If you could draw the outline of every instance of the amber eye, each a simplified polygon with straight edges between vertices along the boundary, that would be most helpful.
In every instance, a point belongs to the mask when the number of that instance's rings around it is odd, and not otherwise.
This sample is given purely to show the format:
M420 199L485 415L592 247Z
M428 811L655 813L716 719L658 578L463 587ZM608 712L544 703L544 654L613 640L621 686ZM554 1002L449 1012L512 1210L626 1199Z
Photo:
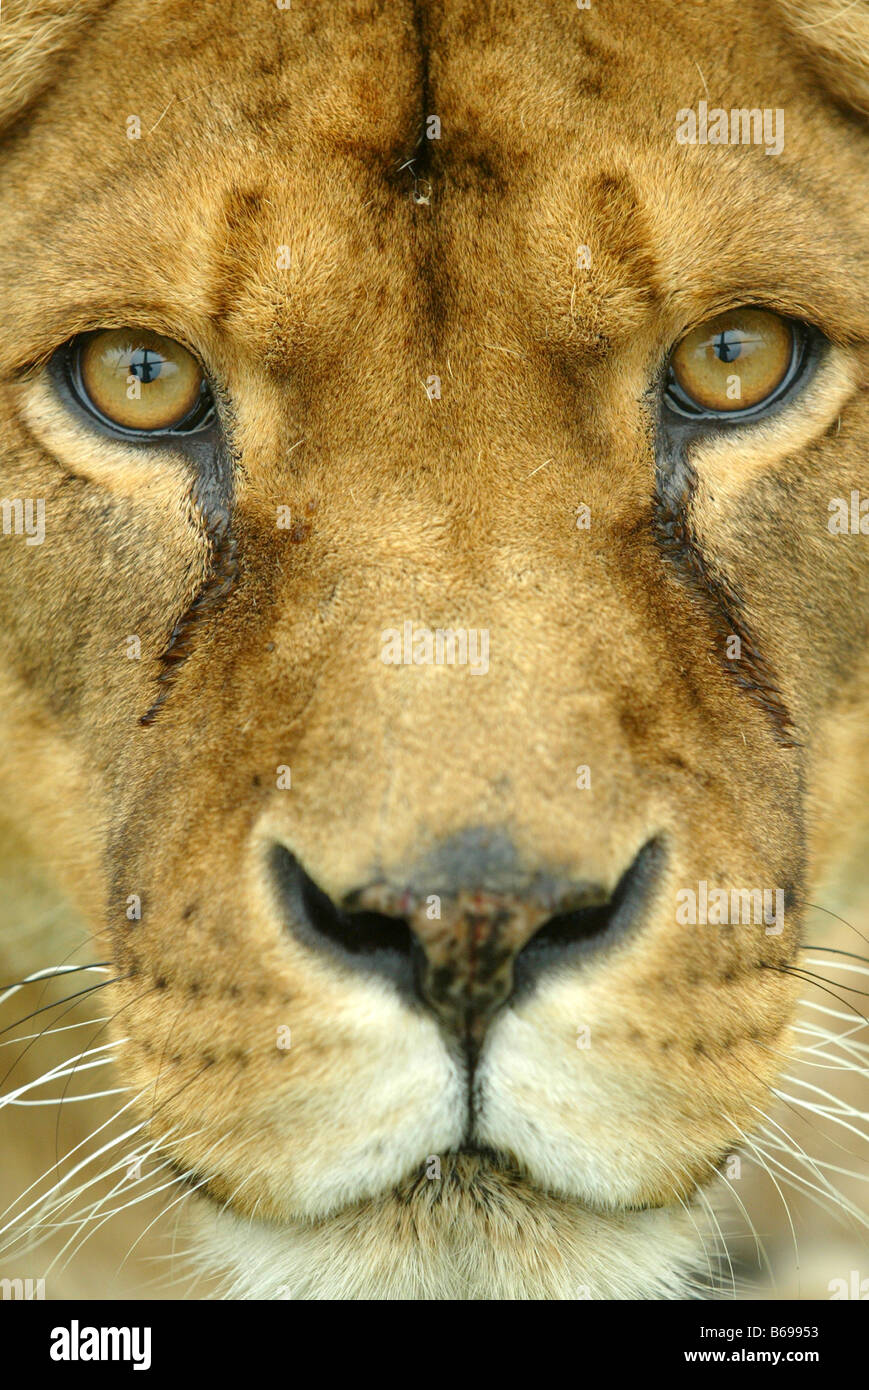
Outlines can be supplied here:
M770 311L754 308L739 308L719 315L687 333L671 354L668 386L671 404L683 412L708 414L750 412L777 398L793 378L799 358L800 343L797 324Z
M123 430L145 434L188 432L210 423L212 399L202 370L195 358L177 342L154 332L132 329L96 331L76 339L67 350L70 385L82 404L105 422Z

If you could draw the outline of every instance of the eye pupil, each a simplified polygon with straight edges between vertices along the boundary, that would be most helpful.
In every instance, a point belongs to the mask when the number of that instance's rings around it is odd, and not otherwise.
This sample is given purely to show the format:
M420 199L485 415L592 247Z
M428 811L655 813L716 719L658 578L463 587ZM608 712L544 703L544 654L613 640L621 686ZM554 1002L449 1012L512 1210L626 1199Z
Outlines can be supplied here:
M734 361L739 357L742 347L742 337L733 329L720 332L714 343L714 350L716 355L722 362L727 363Z
M128 367L129 374L137 377L142 384L148 384L158 377L166 360L158 353L148 348L138 348L132 353Z

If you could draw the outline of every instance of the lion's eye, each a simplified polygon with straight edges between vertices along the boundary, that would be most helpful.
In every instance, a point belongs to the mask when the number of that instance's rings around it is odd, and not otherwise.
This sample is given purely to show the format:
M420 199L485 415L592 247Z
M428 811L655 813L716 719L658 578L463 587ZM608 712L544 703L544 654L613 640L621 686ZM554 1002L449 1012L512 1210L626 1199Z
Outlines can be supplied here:
M681 413L709 415L734 415L756 411L777 399L792 381L799 368L802 343L799 324L769 311L746 307L725 312L694 329L681 340L671 354L667 387L668 403Z
M189 432L209 425L214 405L204 374L196 359L176 341L147 330L119 329L87 333L69 344L67 360L69 383L79 402L100 420L120 430L147 435Z

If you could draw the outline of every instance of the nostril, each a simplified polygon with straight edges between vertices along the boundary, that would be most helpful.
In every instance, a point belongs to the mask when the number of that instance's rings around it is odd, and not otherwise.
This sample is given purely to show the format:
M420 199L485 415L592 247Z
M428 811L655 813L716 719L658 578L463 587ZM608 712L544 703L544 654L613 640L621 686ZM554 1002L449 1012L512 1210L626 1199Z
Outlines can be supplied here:
M272 852L272 868L289 926L295 936L307 944L321 949L326 946L357 970L367 970L385 975L410 994L414 988L414 977L419 949L407 921L401 917L365 910L341 910L304 870L298 860L284 846L276 845Z
M664 854L662 842L652 839L643 846L606 900L552 915L532 936L517 956L514 969L515 986L518 991L533 985L541 973L555 965L585 958L592 952L596 953L624 938L639 921L648 899L651 888L659 873Z
M312 880L292 853L279 844L272 850L272 868L289 932L311 950L327 950L355 972L370 972L389 979L410 1001L424 1002L453 1034L461 1034L478 1046L489 1020L513 995L534 986L542 974L559 965L578 963L628 935L641 920L665 853L661 842L652 839L641 849L612 892L600 884L557 881L541 873L529 879L518 892L513 882L509 891L456 890L436 896L440 911L430 919L422 891L380 880L350 894L338 905Z

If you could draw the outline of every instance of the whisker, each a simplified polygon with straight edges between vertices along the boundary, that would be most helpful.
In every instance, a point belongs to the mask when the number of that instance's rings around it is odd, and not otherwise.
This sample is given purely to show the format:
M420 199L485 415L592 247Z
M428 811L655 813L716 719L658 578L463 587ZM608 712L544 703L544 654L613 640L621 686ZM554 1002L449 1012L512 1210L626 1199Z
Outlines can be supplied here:
M71 1070L63 1070L73 1060L77 1063L82 1058L117 1047L124 1039L95 1048L81 1054L76 1059L69 1059L58 1064L37 1078L22 1085L16 1090L6 1094L0 1094L0 1108L15 1101L18 1097L48 1081L71 1075L74 1070L84 1071L105 1065L113 1060L111 1057L102 1057L75 1067Z
M864 1055L869 1059L869 1043L860 1040L852 1041L863 1030L865 1025L848 1020L849 1025L847 1029L834 1031L814 1020L798 1016L795 1028L812 1036L818 1037L832 1044L840 1044L848 1050L858 1056Z
M115 1274L119 1274L137 1246L152 1228L155 1223L165 1215L175 1206L191 1196L209 1181L209 1177L205 1176L200 1181L189 1188L160 1212L148 1226L144 1229L131 1246L117 1270ZM196 1167L201 1168L204 1161L208 1156L227 1136L223 1135L208 1150ZM189 1169L186 1173L180 1176L179 1181L185 1181L194 1174L195 1170Z
M713 1172L716 1178L723 1182L728 1189L739 1207L754 1242L759 1266L763 1261L772 1280L773 1275L771 1263L748 1211L733 1185L726 1176L712 1163L707 1160L707 1165Z
M6 1033L28 1021L37 1015L95 992L117 982L126 977L119 976L86 988L72 995L39 1008L6 1027L0 1030L0 1035Z
M869 1023L865 1016L861 1014L857 1008L844 999L832 989L826 988L818 982L818 977L811 974L802 973L797 968L776 966L769 963L762 963L760 968L791 976L806 983L812 984L821 991L828 994L846 1007L851 1008L856 1015L865 1023Z
M864 1074L869 1066L869 1048L866 1044L850 1041L850 1033L836 1035L825 1029L818 1029L803 1023L796 1023L793 1029L794 1034L817 1039L811 1046L798 1046L797 1051L802 1054L817 1056L835 1064L833 1069L846 1070L858 1075ZM825 1051L826 1047L839 1049L846 1056L837 1057L835 1052ZM811 1065L804 1061L802 1065Z
M847 927L851 930L869 945L869 938L865 937L853 924L837 914L817 904L806 902L805 906L810 907L822 912L836 920Z
M807 1157L807 1161L811 1163L811 1166L837 1173L850 1179L862 1182L869 1182L869 1174L847 1169L823 1160L816 1159L812 1160ZM775 1147L778 1147L787 1152L792 1152L783 1141L775 1139L774 1135L768 1135L768 1142Z
M105 1170L101 1170L85 1182L70 1190L61 1191L64 1185L74 1174L75 1169L32 1205L38 1212L33 1224L22 1232L20 1239L26 1239L34 1232L41 1233L40 1239L29 1242L31 1248L37 1248L55 1230L67 1225L74 1225L79 1231L96 1203L84 1209L85 1215L62 1221L53 1219L70 1206L86 1191L110 1179L112 1175L122 1170L128 1173L132 1156L125 1152ZM129 1138L144 1126L140 1125L118 1137L93 1157L99 1157L101 1153ZM155 1144L142 1155L143 1160L149 1157L156 1145Z
M116 1120L135 1103L136 1097L122 1106L118 1110L75 1146L65 1156L65 1160L70 1158ZM56 1163L41 1175L13 1200L0 1215L0 1221L31 1191L47 1178L52 1171L56 1171L57 1167ZM0 1228L1 1235L5 1228Z
M869 976L869 969L864 965L858 965L852 964L846 961L839 961L835 960L830 962L807 960L805 965L814 965L825 966L828 968L836 968L861 974L865 976ZM855 991L855 993L867 993L864 991Z
M828 1091L809 1082L783 1073L781 1079L799 1085L842 1107L831 1113L846 1114L863 1119L869 1119L869 1114L862 1112Z
M833 1188L826 1190L812 1183L803 1175L795 1172L774 1155L763 1149L766 1158L775 1165L783 1181L789 1186L802 1193L841 1224L849 1226L842 1215L843 1211L852 1222L856 1220L861 1225L869 1225L866 1219L857 1207L847 1201ZM784 1152L792 1152L784 1148ZM777 1144L777 1148L784 1147Z
M727 1244L718 1219L707 1197L699 1185L696 1189L696 1194L706 1208L717 1232L720 1243L720 1247L723 1251L727 1261L733 1298L736 1299L736 1283L732 1263Z
M123 1177L109 1192L92 1204L80 1221L76 1231L55 1258L47 1273L75 1240L77 1236L81 1236L62 1268L66 1268L72 1259L77 1256L87 1241L111 1219L120 1212L151 1198L161 1191L184 1181L184 1176L176 1174L167 1182L154 1189L149 1189L108 1212L100 1211L104 1204L120 1191L127 1179ZM142 1158L149 1157L167 1142L172 1132L152 1143L151 1151ZM184 1142L202 1131L200 1130L177 1139L176 1143ZM128 1190L144 1181L143 1177L127 1184ZM158 1165L157 1173L168 1164L166 1160ZM87 1225L96 1221L89 1230L82 1232ZM149 1179L157 1174L149 1174Z
M140 1152L126 1152L115 1156L110 1166L106 1168L75 1188L61 1193L59 1187L52 1188L46 1196L45 1215L56 1215L76 1200L85 1192L118 1173L123 1173L126 1182L131 1167L152 1157L161 1143L174 1133L171 1129L162 1141L153 1141ZM100 1202L109 1199L110 1193L101 1198L97 1198L87 1206L82 1208L78 1216L69 1220L53 1223L57 1225L80 1224L81 1220L99 1206ZM144 1176L134 1180L129 1179L129 1186L133 1187L145 1180ZM122 1183L118 1183L115 1190L119 1190Z
M42 1100L15 1100L8 1102L10 1105L17 1106L33 1107L63 1104L71 1104L86 1101L102 1099L109 1096L127 1093L133 1087L125 1086L105 1090L101 1092L70 1096L58 1097Z
M794 1111L795 1118L802 1124L817 1130L819 1134L823 1134L820 1128L807 1120L805 1114L801 1113L806 1107L802 1106L795 1109L792 1099L779 1092L774 1091L767 1083L762 1082L760 1077L738 1057L733 1057L734 1062L742 1066L756 1084L761 1086ZM786 1063L790 1063L794 1060L791 1052L784 1052L780 1049L765 1046L764 1050L775 1056L781 1057ZM823 1135L826 1142L830 1142L828 1136ZM846 1151L842 1145L836 1145Z
M122 1211L129 1209L149 1199L164 1188L178 1184L183 1179L174 1175L169 1181L153 1190L149 1189L108 1212L100 1212L99 1207L87 1217L76 1223L76 1228L45 1270L46 1278L58 1265L61 1272L67 1268L73 1259L79 1255L86 1244L101 1228ZM120 1189L117 1184L103 1201L107 1200L109 1195L116 1195ZM68 1250L66 1261L59 1263Z
M775 1176L754 1143L736 1123L728 1117L724 1117L742 1137L745 1143L759 1156L761 1164L773 1183L780 1198L786 1215L793 1242L796 1267L799 1272L800 1266L798 1241L789 1205Z
M58 1188L64 1185L74 1176L109 1150L141 1130L147 1122L141 1121L134 1126L110 1141L94 1153L83 1159L68 1173L61 1178L56 1185ZM127 1109L133 1106L140 1097L136 1096L126 1103L116 1114L107 1120L88 1138L70 1152L73 1153L94 1137L115 1120ZM20 1221L22 1217L39 1205L45 1198L37 1198L30 1206L0 1229L0 1236L14 1223ZM56 1168L56 1164L32 1184L3 1212L4 1216L29 1192L52 1171Z
M785 1148L791 1157L802 1159L824 1185L832 1196L838 1201L843 1201L842 1195L837 1190L824 1176L816 1162L806 1152L802 1147L775 1119L768 1115L757 1107L753 1107L763 1118L779 1132L780 1138L777 1142L781 1144L783 1140Z
M90 1038L91 1043L112 1023L116 1021L124 1011L148 996L156 989L152 986L119 1007ZM60 1127L62 1110L59 1106L57 1113L55 1129L55 1160L59 1162L60 1142Z
M86 1020L56 1028L44 1029L39 1032L10 1039L0 1043L0 1047L14 1046L21 1042L38 1039L71 1030L92 1025L106 1021L106 1017L96 1019Z
M859 1015L861 1022L856 1024L851 1016L834 1009L815 1000L802 999L798 1001L801 1006L848 1023L856 1031L861 1031L863 1027L869 1026L869 1021Z
M812 1114L825 1118L855 1134L863 1143L867 1143L867 1135L855 1126L850 1124L836 1112L824 1107L820 1107L801 1098L790 1096L783 1092L774 1089L773 1094L782 1099L807 1111Z
M86 971L99 972L111 966L113 962L98 962L90 965L69 966L63 965L43 968L26 977L22 980L8 985L0 985L0 990L4 991L0 996L0 1005L17 992L28 984L62 975Z
M869 991L860 990L855 987L836 980L831 980L808 970L802 964L788 967L767 966L763 968L780 969L782 973L788 973L793 975L797 978L802 978L812 983L830 986L837 986L848 990L848 992L869 997ZM839 1002L848 1003L844 999ZM833 963L825 963L832 966Z
M801 943L800 950L814 950L837 955L860 961L869 965L869 958L859 954L845 951L835 947L819 945L807 943Z
M705 1241L701 1232L687 1202L683 1198L679 1192L675 1190L675 1195L679 1203L683 1208L691 1221L697 1235L704 1258L706 1262L710 1287L715 1287L715 1277L712 1269L712 1265Z

